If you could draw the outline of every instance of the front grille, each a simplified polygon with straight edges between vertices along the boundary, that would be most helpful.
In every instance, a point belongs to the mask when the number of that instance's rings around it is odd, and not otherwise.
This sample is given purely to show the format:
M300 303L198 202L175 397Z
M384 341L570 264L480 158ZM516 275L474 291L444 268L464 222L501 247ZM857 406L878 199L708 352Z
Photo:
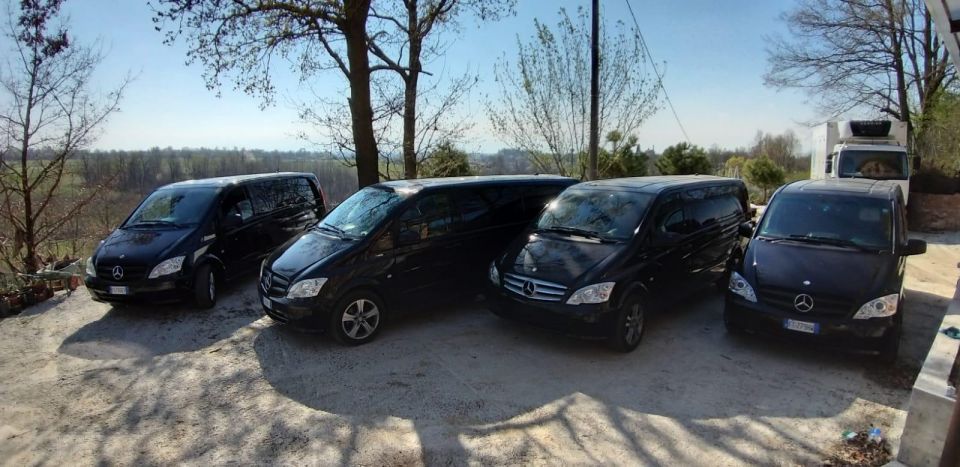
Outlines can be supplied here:
M283 276L271 272L271 271L264 269L261 275L261 287L270 297L282 297L286 295L289 285L289 280Z
M138 281L144 279L148 272L148 267L143 265L123 264L114 264L99 264L96 266L97 276L101 279L107 280L113 282L129 282ZM118 280L114 274L114 269L117 265L122 269L122 277Z
M765 304L779 310L794 313L801 316L822 317L842 317L850 315L855 311L853 308L855 304L847 300L822 294L807 294L812 297L814 304L813 308L807 312L799 312L794 305L796 298L802 291L773 288L765 288L760 290L759 297Z
M538 279L505 272L503 279L503 285L507 290L527 298L534 300L554 302L560 302L567 293L567 287L559 284Z

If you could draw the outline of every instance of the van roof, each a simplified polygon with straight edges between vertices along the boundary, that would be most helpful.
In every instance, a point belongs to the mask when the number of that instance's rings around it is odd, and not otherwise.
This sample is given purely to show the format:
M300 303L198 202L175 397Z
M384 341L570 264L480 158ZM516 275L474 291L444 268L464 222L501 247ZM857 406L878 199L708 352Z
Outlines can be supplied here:
M279 178L287 178L295 176L315 177L310 173L286 172L278 172L276 173L270 173L252 174L229 176L201 179L183 181L170 184L161 187L158 189L169 188L200 187L220 187L237 184L243 182L258 180L265 180Z
M743 182L737 179L707 175L674 175L670 176L653 176L609 179L586 182L579 185L586 188L593 187L604 189L612 189L627 190L648 193L659 193L670 188L685 186L693 187L698 186L707 186L721 184L742 184Z
M881 180L844 178L846 179L825 179L796 181L785 186L780 191L784 193L798 193L829 194L841 196L854 196L887 199L895 199L899 186L895 181Z
M469 186L489 184L500 184L505 183L522 185L523 184L534 184L540 182L567 182L572 185L576 183L576 179L554 175L491 175L489 176L476 176L429 178L382 182L374 186L380 186L403 190L418 191L426 188L456 186Z

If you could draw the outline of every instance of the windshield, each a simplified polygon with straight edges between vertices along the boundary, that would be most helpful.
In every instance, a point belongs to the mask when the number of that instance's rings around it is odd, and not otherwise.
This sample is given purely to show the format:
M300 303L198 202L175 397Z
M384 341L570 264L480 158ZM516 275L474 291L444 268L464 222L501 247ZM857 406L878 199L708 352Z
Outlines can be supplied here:
M840 154L840 168L839 177L844 178L896 179L906 180L909 174L907 162L907 156L905 152L897 151L855 150L843 150Z
M855 197L838 197L834 195L803 195L781 194L773 199L759 228L758 235L767 239L782 239L886 250L891 249L893 224L892 205L889 200Z
M177 188L163 189L153 192L134 212L122 227L163 226L179 226L194 225L200 222L212 204L217 192L214 188L195 188Z
M351 196L333 210L318 224L316 228L331 230L339 234L354 237L364 237L383 220L394 207L403 201L404 197L397 193L382 188L366 187Z
M550 203L537 222L537 229L544 230L566 231L573 234L580 233L589 234L608 239L623 240L631 238L647 209L651 199L650 195L632 192L589 189L567 189L559 195L557 199Z

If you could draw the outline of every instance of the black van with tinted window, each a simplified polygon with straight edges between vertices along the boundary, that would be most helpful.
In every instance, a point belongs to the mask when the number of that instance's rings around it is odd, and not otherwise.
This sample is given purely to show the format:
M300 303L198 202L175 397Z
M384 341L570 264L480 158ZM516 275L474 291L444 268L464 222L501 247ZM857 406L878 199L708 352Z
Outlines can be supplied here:
M774 194L756 229L749 225L742 226L742 234L751 238L745 250L733 258L724 313L725 326L733 332L744 330L808 340L831 346L876 351L886 360L895 360L898 351L903 319L903 281L907 256L925 253L925 241L908 238L904 195L896 182L864 179L800 180L783 187Z
M266 314L275 321L301 328L327 330L340 342L350 345L362 344L374 338L381 328L387 313L415 307L442 297L466 297L483 287L487 265L556 195L577 181L563 177L535 175L531 176L494 176L426 179L386 182L365 187L339 205L320 223L275 251L263 265L259 289L261 302Z
M668 299L689 294L697 281L725 281L724 274L730 253L738 247L738 226L748 218L747 189L741 180L695 175L628 178L586 182L568 188L553 201L532 226L489 266L489 279L493 287L489 308L497 315L584 337L606 338L620 351L630 351L637 347L642 336L645 310Z
M94 300L105 302L159 302L189 299L205 309L213 306L217 299L218 284L244 272L254 270L268 253L323 217L326 212L323 195L316 176L306 173L277 173L213 178L180 182L160 187L144 199L128 218L96 248L87 264L85 284Z

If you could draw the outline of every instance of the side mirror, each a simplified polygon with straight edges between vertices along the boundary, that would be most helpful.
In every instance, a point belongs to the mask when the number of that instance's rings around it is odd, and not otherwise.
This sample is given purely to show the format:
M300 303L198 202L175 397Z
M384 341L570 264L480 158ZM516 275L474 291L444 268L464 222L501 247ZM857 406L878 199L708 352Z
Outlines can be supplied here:
M224 217L221 222L221 228L226 231L232 230L240 227L243 223L242 217L240 213L231 213Z
M421 238L418 232L414 230L402 230L399 234L396 244L398 246L407 246L415 244L420 242Z
M832 159L831 160L827 160L825 166L825 174L830 174L832 171L833 162Z
M738 232L740 236L748 238L753 236L754 231L754 227L753 223L749 222L744 222L738 225Z
M903 255L907 256L912 255L918 255L926 253L927 245L925 241L916 239L909 239L906 246L903 250Z

